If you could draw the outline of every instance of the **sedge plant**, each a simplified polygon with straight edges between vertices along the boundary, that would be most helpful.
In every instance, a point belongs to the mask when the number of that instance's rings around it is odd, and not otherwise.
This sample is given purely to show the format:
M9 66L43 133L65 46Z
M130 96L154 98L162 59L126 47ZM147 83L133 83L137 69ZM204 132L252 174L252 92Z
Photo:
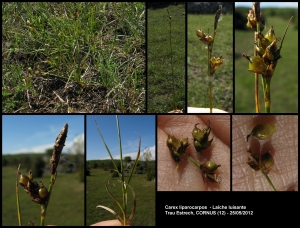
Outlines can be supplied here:
M214 31L213 36L212 36L208 34L204 33L202 29L198 30L196 30L196 34L198 37L200 41L207 45L207 57L208 55L207 62L207 69L208 67L207 79L209 83L209 99L210 113L212 113L213 106L212 103L212 88L213 76L215 72L215 70L221 66L223 64L224 60L221 54L218 58L214 57L212 58L213 45L215 40L215 35L216 37L218 22L222 19L220 18L222 11L222 7L220 4L219 7L217 11L216 12L214 22Z
M50 182L48 190L40 180L41 186L35 181L33 181L33 174L30 169L28 176L24 175L19 172L21 164L20 163L17 171L16 188L17 207L19 226L22 226L22 220L21 216L19 196L18 189L18 184L20 184L29 195L32 199L32 201L40 205L41 207L40 221L40 225L43 226L45 221L46 213L49 204L50 198L52 191L57 175L57 168L59 163L62 150L64 146L67 135L68 129L68 124L65 125L57 137L54 146L52 156L50 160L50 169L51 173L50 178ZM33 221L29 221L29 225L34 225Z
M102 208L110 212L119 220L121 224L125 226L127 225L131 225L131 222L135 213L136 205L136 198L135 193L131 186L129 184L130 182L138 162L140 155L141 138L139 134L139 144L138 149L137 156L127 181L125 179L124 171L123 166L122 147L120 129L119 121L118 116L116 116L116 120L118 133L118 137L120 152L120 160L121 166L120 171L117 167L117 165L113 158L111 153L99 128L96 119L95 120L97 129L105 146L107 151L114 166L114 170L118 175L119 179L112 179L118 181L121 185L122 198L122 202L120 202L113 196L108 187L109 181L107 177L105 181L105 186L106 190L110 196L115 202L120 209L122 214L121 216L113 210L111 208L101 205L99 205L95 208ZM127 218L128 195L128 190L130 189L131 190L133 199L133 205L131 213L129 217Z
M268 31L265 35L261 34L265 27L265 23L262 17L262 14L260 10L260 2L253 2L252 7L247 15L247 27L254 30L254 56L249 56L243 53L242 55L249 61L249 71L253 72L255 76L255 100L256 112L260 113L259 97L258 93L258 74L262 75L262 82L264 98L265 105L265 109L266 113L270 113L271 102L271 98L270 83L279 59L282 58L280 53L285 36L292 18L292 16L288 23L286 30L282 39L275 37L274 27L272 25ZM277 48L277 43L281 40L280 46Z
M169 39L171 59L171 66L172 74L171 72L172 79L171 84L172 82L172 88L173 98L172 103L171 101L174 110L168 113L183 113L181 109L180 111L177 107L176 103L177 101L175 87L175 80L173 66L173 59L172 42L172 15L171 17L170 12L168 8L167 10L169 18L169 24L170 30L169 35Z

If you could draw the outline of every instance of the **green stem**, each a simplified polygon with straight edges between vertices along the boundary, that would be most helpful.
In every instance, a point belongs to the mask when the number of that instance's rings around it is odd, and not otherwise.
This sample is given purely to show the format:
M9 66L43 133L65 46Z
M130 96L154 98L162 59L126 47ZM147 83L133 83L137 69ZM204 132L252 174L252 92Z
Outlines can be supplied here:
M261 168L260 170L263 174L272 188L274 191L277 191L272 182L268 176L268 175L263 172Z
M48 198L45 204L41 204L41 215L40 226L44 226L45 219L46 213L50 199L50 198L52 191L53 186L55 182L56 177L57 176L52 174L50 178L50 182L48 190Z
M271 100L270 93L270 84L271 78L266 78L265 81L265 89L264 93L265 109L266 113L270 113Z
M210 113L212 113L212 76L214 75L211 75L211 64L210 62L212 49L213 43L210 46L208 43L208 68L209 84L209 101L210 109Z
M183 155L193 164L198 168L200 169L200 165L193 159L185 154Z
M256 113L260 113L260 105L259 100L258 85L258 75L259 74L255 73L255 99L256 109Z
M256 109L256 113L260 113L260 105L259 100L258 83L258 75L259 74L255 73L255 99ZM261 32L260 31L260 20L257 20L257 24L256 22L257 28L257 33ZM255 42L253 43L258 42L257 45L260 46L261 44L260 45L260 41L261 40L257 39L255 32L254 35L254 40ZM254 56L258 55L257 54L255 44L254 45ZM258 4L260 4L259 2ZM260 5L259 6L260 8Z
M19 226L22 226L21 214L20 205L19 199L18 186L18 180L19 174L17 171L16 186L16 192L17 202L17 206L18 218ZM21 164L19 164L18 171L19 171Z
M44 224L46 213L46 206L42 204L41 205L41 217L40 226L44 226Z
M120 169L121 174L122 186L123 204L123 208L125 213L124 216L124 222L126 222L126 216L127 200L127 192L126 185L122 184L125 183L123 168L123 164L122 151L122 145L121 140L120 127L119 122L118 115L116 115L116 119L117 125L118 135L120 151L120 159L121 171Z
M213 74L211 74L211 64L210 62L212 53L213 45L215 40L216 32L218 31L214 30L213 41L209 46L208 44L208 75L210 76L209 79L209 92L210 108L210 113L212 113L212 88Z

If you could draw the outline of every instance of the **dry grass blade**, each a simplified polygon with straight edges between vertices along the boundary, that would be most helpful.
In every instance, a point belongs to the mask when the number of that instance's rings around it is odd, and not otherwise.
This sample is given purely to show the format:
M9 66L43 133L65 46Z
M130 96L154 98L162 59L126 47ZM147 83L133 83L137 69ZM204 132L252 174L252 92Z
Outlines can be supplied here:
M95 208L102 208L110 212L123 224L123 221L121 217L114 211L108 207L100 205L99 205Z

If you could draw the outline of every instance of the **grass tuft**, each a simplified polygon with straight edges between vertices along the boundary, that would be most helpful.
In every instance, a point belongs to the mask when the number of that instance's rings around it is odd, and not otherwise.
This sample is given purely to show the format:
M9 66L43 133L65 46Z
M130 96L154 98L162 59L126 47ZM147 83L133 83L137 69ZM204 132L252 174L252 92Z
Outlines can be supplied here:
M36 112L62 113L73 112L93 112L104 113L113 112L130 113L145 112L145 4L140 2L129 3L125 2L96 2L81 2L75 3L71 2L55 3L42 2L32 3L15 3L2 3L2 48L3 52L2 77L2 112L9 112L25 113Z

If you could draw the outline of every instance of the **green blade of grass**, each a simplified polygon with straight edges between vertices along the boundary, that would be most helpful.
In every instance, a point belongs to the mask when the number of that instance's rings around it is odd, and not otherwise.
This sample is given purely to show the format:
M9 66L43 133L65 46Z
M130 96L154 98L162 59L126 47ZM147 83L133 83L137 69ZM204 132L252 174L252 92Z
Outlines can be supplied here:
M115 170L118 172L119 176L121 176L121 172L120 174L117 168L116 163L115 163L110 151L107 145L101 132L98 126L98 124L96 120L95 118L95 120L97 129L101 137L103 142L110 157L114 166Z
M139 136L139 143L138 152L133 168L132 166L131 174L130 175L127 183L129 184L132 176L134 172L138 162L140 155L140 150L141 142L141 138L139 134L137 133Z

